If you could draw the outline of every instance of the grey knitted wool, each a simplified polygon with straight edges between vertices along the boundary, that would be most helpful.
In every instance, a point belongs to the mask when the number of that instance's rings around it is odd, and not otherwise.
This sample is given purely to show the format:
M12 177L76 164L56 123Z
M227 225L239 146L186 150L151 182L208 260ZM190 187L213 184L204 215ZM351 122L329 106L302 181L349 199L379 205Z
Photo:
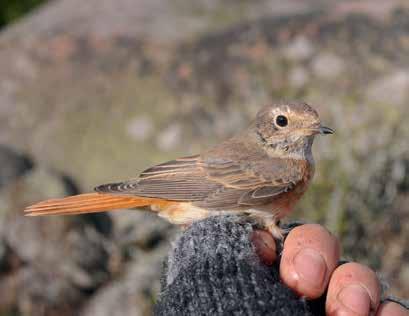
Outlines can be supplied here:
M299 297L279 281L278 266L269 267L263 264L256 254L249 238L254 229L252 224L237 216L217 216L193 224L177 239L169 256L162 281L162 291L158 302L155 308L155 315L303 315L323 315L324 301L317 301L312 304Z

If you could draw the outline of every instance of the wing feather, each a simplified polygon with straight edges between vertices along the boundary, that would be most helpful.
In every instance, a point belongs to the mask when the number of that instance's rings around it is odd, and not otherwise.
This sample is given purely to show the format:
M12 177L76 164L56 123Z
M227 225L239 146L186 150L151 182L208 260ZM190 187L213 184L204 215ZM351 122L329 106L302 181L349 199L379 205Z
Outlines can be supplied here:
M113 194L134 195L152 198L158 198L175 201L190 201L201 207L212 209L237 207L241 205L256 205L265 204L273 200L279 194L291 190L298 179L291 178L291 182L285 176L289 174L285 169L286 165L276 161L251 162L242 164L226 159L202 159L200 155L178 158L177 159L154 166L142 172L138 178L128 181L108 184L97 187L95 191ZM266 168L266 163L270 166L275 166L275 171L265 174L261 172Z

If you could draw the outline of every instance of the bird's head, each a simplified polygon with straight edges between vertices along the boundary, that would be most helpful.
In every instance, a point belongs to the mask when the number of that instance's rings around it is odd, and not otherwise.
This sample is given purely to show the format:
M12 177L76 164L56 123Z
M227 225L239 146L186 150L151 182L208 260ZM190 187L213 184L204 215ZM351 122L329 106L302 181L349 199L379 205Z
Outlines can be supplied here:
M264 107L257 114L255 124L256 132L262 142L267 146L279 152L298 152L310 149L313 141L314 136L319 134L323 135L335 133L332 129L322 125L318 113L312 107L305 103L299 102L290 102L286 103L280 103Z

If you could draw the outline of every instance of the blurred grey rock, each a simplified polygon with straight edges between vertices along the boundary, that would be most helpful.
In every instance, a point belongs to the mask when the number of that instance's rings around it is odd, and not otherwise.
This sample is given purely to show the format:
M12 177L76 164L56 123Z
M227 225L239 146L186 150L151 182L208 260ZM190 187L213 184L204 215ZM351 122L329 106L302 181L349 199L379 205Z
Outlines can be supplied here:
M133 119L128 123L127 128L128 133L136 140L139 141L145 141L150 136L153 131L154 126L152 120L147 116L140 116Z
M409 93L409 69L407 70L397 70L392 73L385 76L381 78L375 79L369 86L367 92L367 96L371 101L379 102L396 105L401 105L408 101Z
M115 238L116 242L120 244L122 249L132 249L132 248L148 250L152 250L163 242L172 239L178 229L163 219L157 216L157 214L148 211L138 210L129 210L131 211L116 212L112 212L112 219L114 223L116 235Z
M157 138L157 145L160 150L166 151L171 149L181 143L182 137L182 128L179 124L173 123L175 124L172 124L166 128L161 132L160 133Z
M6 239L19 258L24 262L24 266L16 272L16 285L19 293L17 305L22 312L28 315L38 314L43 310L55 309L55 313L72 314L87 296L84 292L91 292L109 280L110 272L110 254L114 252L108 246L108 241L92 227L86 224L81 225L77 222L74 226L68 221L61 218L24 218L19 215L9 216L6 221L7 229L4 233Z
M319 78L324 79L334 79L338 77L345 69L346 64L340 57L330 53L322 53L317 56L314 59L311 66L314 74Z
M153 306L152 303L153 298L157 296L160 286L159 280L162 269L162 263L169 249L170 245L166 243L157 248L154 252L140 252L136 260L128 265L122 276L108 286L100 290L91 300L81 313L82 316L95 316L116 315L120 316L135 315L151 315Z
M289 83L295 88L300 88L306 85L308 82L310 76L308 72L305 68L298 66L300 67L294 67L290 69L289 76Z
M8 211L2 216L0 238L4 255L3 262L13 273L14 285L19 294L13 298L9 297L24 315L39 315L45 310L52 311L61 315L72 315L85 298L84 291L93 291L109 279L111 254L115 252L107 239L98 229L97 220L91 221L85 216L80 218L46 217L40 218L24 217L22 213L24 207L36 200L66 195L73 187L67 187L67 178L56 172L40 168L34 168L22 175L17 181L10 183L1 191L0 197L1 205ZM22 264L16 267L19 260Z
M315 50L313 44L309 39L304 36L298 36L293 40L291 41L284 51L284 56L289 59L297 62L302 61L309 59L313 55Z
M4 273L4 271L7 267L8 263L7 261L8 253L8 248L4 240L0 239L0 274Z
M66 315L72 315L76 309L76 305L79 305L83 299L83 296L80 289L72 285L70 281L53 269L55 273L51 273L49 265L48 269L40 268L34 269L24 268L16 278L18 281L18 303L19 309L23 315L41 315L45 309L49 312L53 310L55 314ZM46 262L41 262L41 264L46 264Z
M13 180L21 176L33 168L34 164L32 160L27 156L17 152L9 147L4 145L0 145L0 188L1 188L8 183Z

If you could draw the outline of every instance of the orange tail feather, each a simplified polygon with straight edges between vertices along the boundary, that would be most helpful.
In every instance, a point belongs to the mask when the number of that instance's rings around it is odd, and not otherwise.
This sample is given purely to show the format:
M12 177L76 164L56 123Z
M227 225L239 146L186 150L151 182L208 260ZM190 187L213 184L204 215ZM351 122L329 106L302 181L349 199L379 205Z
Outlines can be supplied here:
M167 202L165 201L156 199L148 198L124 196L106 194L96 193L90 193L86 194L82 194L59 199L53 199L40 202L28 207L24 211L26 216L55 215L74 215L78 214L100 212L124 208L129 208L147 206L153 204L162 204Z

